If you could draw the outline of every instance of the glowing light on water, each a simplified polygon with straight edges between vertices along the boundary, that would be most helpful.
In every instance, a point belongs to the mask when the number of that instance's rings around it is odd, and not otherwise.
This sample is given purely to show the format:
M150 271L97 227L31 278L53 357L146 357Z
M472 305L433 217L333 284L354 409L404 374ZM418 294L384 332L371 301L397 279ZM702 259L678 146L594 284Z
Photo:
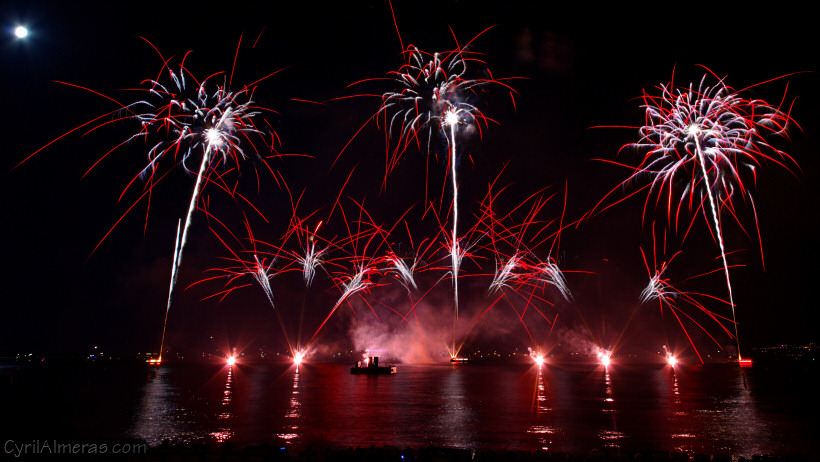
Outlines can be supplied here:
M608 368L611 363L611 352L603 350L600 350L597 354L598 359L601 365Z
M676 366L678 362L677 358L673 355L672 356L671 354L667 356L666 361L669 366L674 367Z
M299 351L294 353L293 361L294 363L297 367L302 364L302 363L304 359L304 352Z
M236 364L236 357L234 356L230 356L226 359L226 363L228 366L232 366Z

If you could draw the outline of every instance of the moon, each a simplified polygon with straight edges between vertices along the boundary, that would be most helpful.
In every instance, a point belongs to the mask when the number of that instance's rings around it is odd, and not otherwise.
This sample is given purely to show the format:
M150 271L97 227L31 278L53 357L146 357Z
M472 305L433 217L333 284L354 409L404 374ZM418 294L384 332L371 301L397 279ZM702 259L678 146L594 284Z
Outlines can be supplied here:
M22 39L28 36L28 32L27 28L21 25L17 25L14 30L14 34L18 39Z

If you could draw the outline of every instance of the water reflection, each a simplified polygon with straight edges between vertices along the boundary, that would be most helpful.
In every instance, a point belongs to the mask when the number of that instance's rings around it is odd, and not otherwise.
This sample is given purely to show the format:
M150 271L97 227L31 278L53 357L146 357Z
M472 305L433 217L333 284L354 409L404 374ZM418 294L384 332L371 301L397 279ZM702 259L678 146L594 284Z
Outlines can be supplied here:
M217 442L221 443L226 441L233 436L233 432L231 428L233 417L231 410L231 406L233 391L233 366L228 366L226 380L220 404L221 408L217 416L220 425L218 429L209 434Z
M698 410L699 416L705 420L706 424L703 434L713 440L722 452L748 455L765 453L765 443L773 433L773 429L770 423L762 418L757 408L757 404L752 395L752 391L747 386L744 371L739 368L735 367L728 370L734 376L726 378L730 388L727 394L713 397L714 403L707 408Z
M606 415L610 415L612 424L610 429L603 429L598 433L598 437L603 443L604 447L616 448L620 448L620 441L624 436L623 432L618 431L617 418L617 411L615 408L615 401L613 392L611 375L608 366L605 366L603 375L604 391L603 405L601 411Z
M127 434L155 446L165 440L179 444L212 441L239 444L277 444L285 440L291 445L333 442L343 446L395 444L401 446L432 445L454 447L533 449L568 452L606 447L624 450L655 448L691 453L740 455L794 453L792 446L809 447L808 429L817 427L808 411L794 418L794 411L780 409L772 398L780 381L772 376L751 376L745 389L742 373L737 367L615 368L610 370L560 366L524 369L511 366L448 367L444 366L404 366L396 376L382 377L350 376L347 367L334 365L295 369L282 365L228 369L174 364L152 368L148 379L139 385L143 389ZM811 406L809 394L793 397L777 394L776 400L790 399L796 410Z
M526 432L536 435L537 440L542 450L548 450L553 442L551 438L556 432L556 428L549 425L544 425L547 416L552 410L550 403L550 396L545 378L544 365L537 365L535 385L533 397L533 409L535 424L530 427Z
M445 445L457 447L473 447L473 432L472 425L474 418L464 386L464 368L452 368L444 380L443 395L444 405L438 420L438 427L441 429Z
M170 367L165 365L154 368L149 371L143 397L135 417L135 421L131 431L132 435L145 441L151 445L156 445L165 440L171 440L184 443L190 442L195 435L189 430L185 416L189 413L179 402L179 390L170 382Z
M679 424L673 426L673 430L670 436L672 440L673 448L678 451L685 451L691 448L691 440L696 437L695 433L680 425L678 421L685 419L687 414L681 405L681 398L680 387L676 368L673 365L668 372L667 377L671 376L671 394L668 409L669 420Z
M286 441L292 442L293 440L298 439L300 435L299 431L302 412L301 408L302 406L300 394L300 368L296 366L293 377L291 389L291 394L287 410L284 415L284 427L282 432L277 434L278 437Z

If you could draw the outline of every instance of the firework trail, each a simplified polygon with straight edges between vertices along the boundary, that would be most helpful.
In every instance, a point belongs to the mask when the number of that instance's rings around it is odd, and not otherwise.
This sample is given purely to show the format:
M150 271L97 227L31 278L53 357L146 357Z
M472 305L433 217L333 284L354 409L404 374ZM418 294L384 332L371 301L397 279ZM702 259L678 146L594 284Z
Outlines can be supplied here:
M175 245L171 270L171 276L169 284L169 288L166 312L164 317L162 334L161 339L161 346L164 345L164 340L166 332L167 322L169 310L171 303L171 299L176 280L177 263L179 250L180 236L181 220L178 220L178 223L175 241ZM162 346L160 349L160 354L157 360L161 363Z
M453 197L453 215L452 238L451 261L454 294L453 349L455 355L455 334L458 320L459 312L458 279L460 266L463 255L460 249L457 231L458 217L458 188L456 162L456 144L455 129L460 121L460 117L459 112L468 112L461 109L449 108L444 122L450 127L449 145L450 144L451 173Z
M328 253L335 245L331 242L325 242L318 235L319 228L323 225L323 221L319 221L312 232L303 226L306 219L296 219L296 207L294 206L294 215L291 221L291 225L284 237L285 241L292 233L297 236L301 250L297 252L291 252L283 249L279 251L289 256L301 273L305 288L311 288L318 269L323 269L327 261ZM307 353L302 347L301 343L306 305L307 292L303 296L298 327L298 331L296 335L297 345L296 354L293 361L301 361ZM302 244L302 233L306 235ZM324 246L319 248L320 244Z
M276 273L272 268L277 259L272 257L270 263L266 266L264 260L260 260L256 253L253 253L253 261L250 266L246 265L246 273L251 275L263 290L272 308L276 315L286 341L291 352L292 356L296 357L298 346L296 350L288 337L287 331L279 310L276 307L274 300L273 291L270 284L270 280L274 277Z
M767 143L766 136L786 136L787 125L794 123L787 112L762 100L745 98L741 93L726 85L722 77L713 85L707 85L708 73L697 86L675 87L673 83L658 85L660 95L643 94L645 123L639 130L640 140L627 146L647 153L634 172L622 185L643 176L650 176L649 193L667 194L666 208L671 222L673 213L675 225L685 203L711 217L709 228L713 233L720 251L733 320L736 320L734 297L724 243L720 216L722 208L728 208L735 218L733 198L739 196L750 201L754 213L754 201L741 176L741 170L749 170L754 177L757 167L767 160L788 169L784 162L796 164L788 154ZM685 184L673 212L673 200L677 180L684 180ZM740 345L735 322L735 336L740 360Z

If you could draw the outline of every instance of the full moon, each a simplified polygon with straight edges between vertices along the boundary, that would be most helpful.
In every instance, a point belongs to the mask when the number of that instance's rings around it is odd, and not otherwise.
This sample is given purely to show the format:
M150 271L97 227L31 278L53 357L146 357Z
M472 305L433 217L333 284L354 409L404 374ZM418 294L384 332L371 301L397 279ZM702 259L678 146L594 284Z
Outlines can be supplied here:
M26 27L22 26L18 26L14 29L14 33L16 37L20 39L24 38L28 35L28 31Z

